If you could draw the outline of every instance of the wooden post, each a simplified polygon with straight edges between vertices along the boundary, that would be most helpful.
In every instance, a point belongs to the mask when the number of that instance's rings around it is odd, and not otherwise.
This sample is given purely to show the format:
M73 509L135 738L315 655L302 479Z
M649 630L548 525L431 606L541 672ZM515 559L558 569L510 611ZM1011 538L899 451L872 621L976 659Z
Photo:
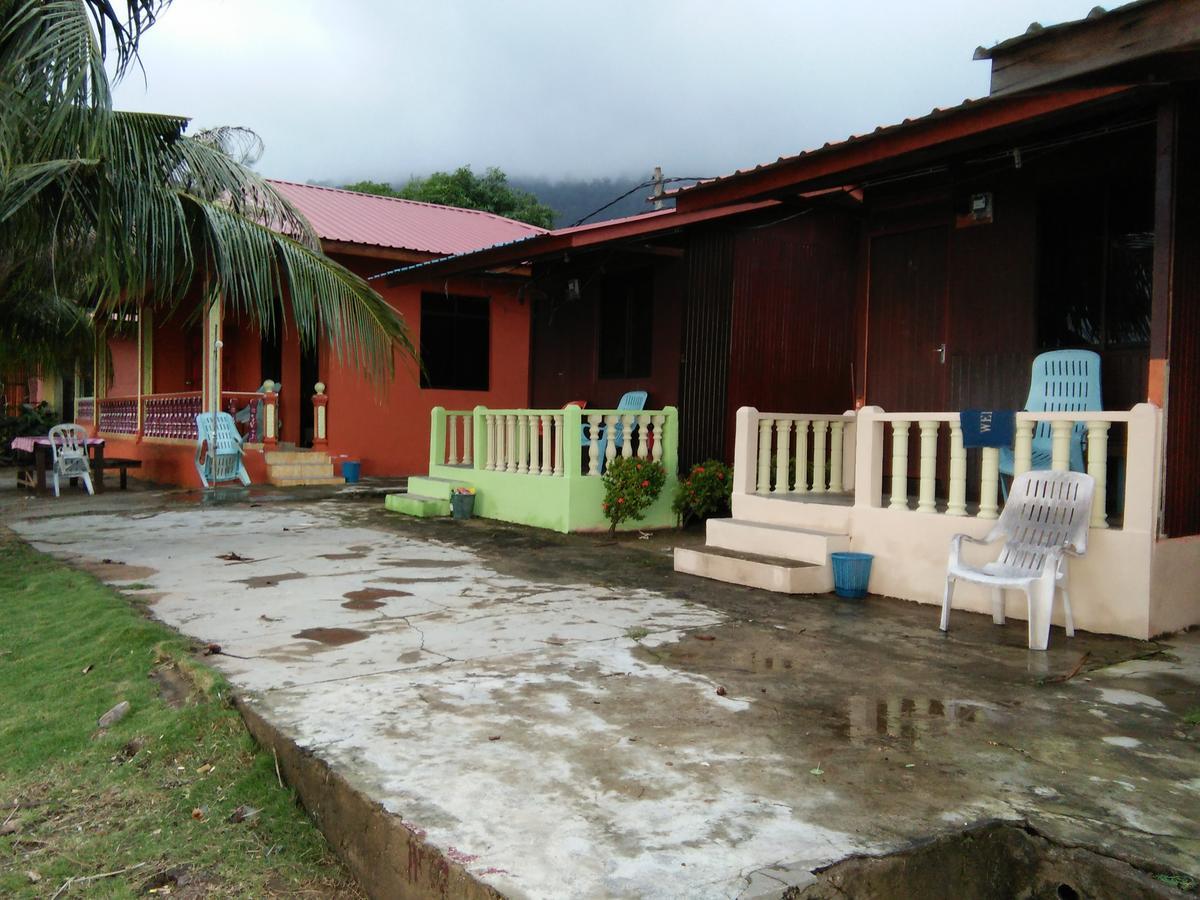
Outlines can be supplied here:
M327 404L328 398L325 393L326 385L322 382L317 382L314 387L314 394L312 398L314 410L314 427L313 450L324 450L328 447L327 434Z

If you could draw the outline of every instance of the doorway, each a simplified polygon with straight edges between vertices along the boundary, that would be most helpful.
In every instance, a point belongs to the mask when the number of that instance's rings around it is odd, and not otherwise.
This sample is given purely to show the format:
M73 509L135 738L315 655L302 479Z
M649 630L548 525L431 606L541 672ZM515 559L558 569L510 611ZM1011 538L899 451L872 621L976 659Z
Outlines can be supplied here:
M941 226L872 237L870 249L868 315L867 402L889 411L937 411L945 408L948 366L945 344L948 228Z
M320 380L319 369L319 343L315 340L311 345L301 347L299 371L299 389L298 394L300 402L298 419L300 427L299 438L299 447L312 447L314 435L314 411L312 399L315 393L315 384Z

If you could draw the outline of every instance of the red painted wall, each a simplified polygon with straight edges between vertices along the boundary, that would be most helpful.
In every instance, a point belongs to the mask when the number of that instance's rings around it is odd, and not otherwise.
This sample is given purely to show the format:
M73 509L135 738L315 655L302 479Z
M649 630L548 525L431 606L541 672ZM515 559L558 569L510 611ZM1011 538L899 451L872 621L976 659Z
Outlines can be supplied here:
M413 343L419 347L421 292L432 291L491 297L490 377L488 391L460 391L421 389L416 364L397 357L396 375L390 386L376 386L357 370L352 360L338 362L334 349L322 345L320 356L322 379L326 382L329 452L362 460L364 475L397 475L424 474L428 468L430 411L435 405L460 411L482 405L498 409L529 406L530 304L517 296L518 285L487 278L463 278L429 284L389 285L379 281L371 283L406 320ZM337 260L362 275L372 275L388 267L387 262L342 257Z
M427 472L431 408L439 405L451 409L470 409L479 404L501 409L529 406L530 312L528 303L518 296L518 285L496 279L466 278L428 284L392 285L377 281L372 284L406 319L414 346L420 343L420 300L423 290L491 297L490 388L486 391L456 391L421 389L416 362L396 356L396 376L389 385L377 384L357 370L354 359L339 360L335 349L323 343L320 349L320 378L326 385L329 453L362 460L364 475L407 475ZM189 366L200 364L199 356L188 347L192 332L169 320L156 325L154 344L154 391L160 393L199 389L199 377L189 374ZM260 385L261 344L258 329L231 315L223 324L223 389L252 391ZM137 475L157 481L198 484L191 460L194 448L121 441L113 454L146 461ZM285 325L280 419L282 427L281 440L294 442L299 438L300 402L312 392L311 384L302 393L300 381L300 345L290 314ZM114 384L111 396L136 394L136 341L112 341ZM337 260L365 277L395 266L391 260L343 257ZM248 453L248 468L257 483L266 479L259 455L251 464Z
M152 343L153 359L153 392L158 393L173 393L200 390L202 374L201 343L202 333L199 324L185 325L181 316L174 316L156 324Z
M109 338L108 345L112 368L112 378L108 390L108 397L136 397L138 392L137 385L137 342L134 337Z

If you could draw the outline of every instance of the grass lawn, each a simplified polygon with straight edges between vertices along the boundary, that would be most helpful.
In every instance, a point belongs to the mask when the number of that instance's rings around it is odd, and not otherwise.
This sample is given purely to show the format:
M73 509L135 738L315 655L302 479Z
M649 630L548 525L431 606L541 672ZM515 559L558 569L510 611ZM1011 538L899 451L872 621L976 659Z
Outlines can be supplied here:
M62 896L117 897L168 895L173 897L362 896L289 790L279 785L272 755L258 749L225 699L229 689L217 673L195 661L188 642L146 616L127 598L92 578L36 552L0 527L0 897L41 897ZM106 730L97 727L97 719L121 701L129 701L130 713ZM259 810L242 821L230 821L239 806ZM173 690L159 689L165 678Z

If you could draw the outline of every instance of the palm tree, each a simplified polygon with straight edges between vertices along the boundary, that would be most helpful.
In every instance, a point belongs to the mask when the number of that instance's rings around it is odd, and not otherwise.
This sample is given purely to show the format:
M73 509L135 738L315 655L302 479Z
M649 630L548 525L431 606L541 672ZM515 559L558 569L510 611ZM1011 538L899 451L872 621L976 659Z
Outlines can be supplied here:
M29 363L68 358L91 342L89 320L108 321L111 313L138 304L170 309L187 302L196 312L220 297L225 308L270 327L277 312L277 297L289 302L302 342L315 342L319 325L340 354L351 353L369 373L391 373L394 348L414 352L402 319L363 280L322 254L317 236L303 216L231 152L258 139L234 128L188 134L187 118L113 110L106 62L119 80L137 61L138 42L169 0L0 0L0 360Z

